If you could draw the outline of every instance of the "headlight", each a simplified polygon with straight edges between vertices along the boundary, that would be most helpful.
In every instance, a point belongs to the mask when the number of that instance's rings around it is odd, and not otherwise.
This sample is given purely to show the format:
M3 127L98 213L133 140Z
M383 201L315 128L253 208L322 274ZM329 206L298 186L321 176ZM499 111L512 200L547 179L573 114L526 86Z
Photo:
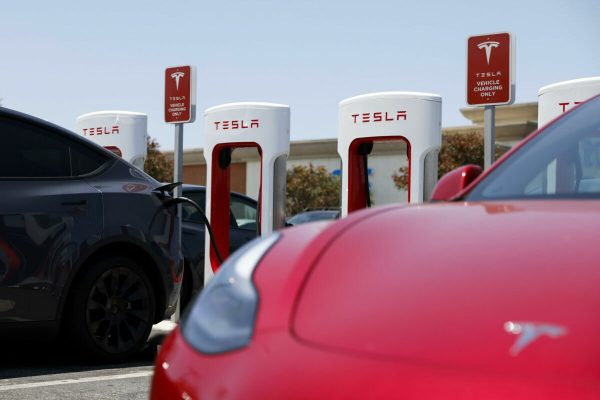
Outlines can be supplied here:
M263 256L275 243L279 237L278 233L254 240L241 248L227 259L213 279L208 283L192 306L181 326L182 333L187 342L196 349L204 353L215 354L238 349L247 345L250 341L253 332L258 302L258 294L252 280L253 272Z

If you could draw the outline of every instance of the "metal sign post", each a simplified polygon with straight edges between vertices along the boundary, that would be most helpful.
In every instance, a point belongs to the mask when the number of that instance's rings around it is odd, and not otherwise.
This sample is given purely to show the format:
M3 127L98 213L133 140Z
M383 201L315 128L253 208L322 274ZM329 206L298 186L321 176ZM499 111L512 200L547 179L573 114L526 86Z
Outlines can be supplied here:
M484 106L484 168L488 168L495 160L495 106L512 104L514 100L515 89L514 64L515 56L514 36L507 32L474 36L468 37L467 44L466 103L473 106Z
M165 69L165 99L164 97L165 122L175 124L174 168L174 182L183 182L183 124L195 121L196 96L195 83L195 68L192 66L178 66ZM177 215L179 230L176 234L177 236L177 246L181 250L181 226L182 222L181 215L181 204L178 204ZM180 315L180 305L178 301L176 310L170 320L178 323ZM174 197L181 197L182 193L182 186L177 186L174 190Z
M175 126L175 135L174 158L174 182L183 182L183 129L184 123L176 123ZM177 186L174 190L174 197L182 197L182 186ZM179 223L181 223L181 214L179 211L178 215ZM179 204L178 207L182 207Z
M495 106L491 105L492 106L485 106L484 111L484 169L486 169L495 162Z

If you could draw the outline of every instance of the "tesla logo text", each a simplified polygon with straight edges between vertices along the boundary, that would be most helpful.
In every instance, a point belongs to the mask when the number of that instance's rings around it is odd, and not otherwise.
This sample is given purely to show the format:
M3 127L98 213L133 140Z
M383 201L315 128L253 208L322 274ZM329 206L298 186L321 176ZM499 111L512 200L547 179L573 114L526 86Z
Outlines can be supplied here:
M564 113L569 105L571 104L576 105L580 104L582 102L578 102L576 101L572 103L570 102L564 102L558 103L562 108L562 112Z
M171 74L171 78L175 79L176 86L176 90L178 90L179 80L186 74L183 72L175 72Z
M353 121L355 124L358 122L366 123L375 122L396 121L401 119L406 120L407 118L407 111L398 111L396 112L378 112L370 113L352 114Z
M515 356L532 343L543 336L555 339L566 335L568 332L567 328L562 326L545 323L523 322L515 322L509 321L504 324L505 331L519 336L509 351L511 355Z
M248 121L241 120L219 121L214 122L215 128L217 130L231 130L242 129L255 128L259 128L259 119L251 119L248 125Z
M82 131L84 136L105 135L119 134L119 126L115 126L109 127L105 126L103 127L87 128L83 128Z
M495 48L499 47L499 42L493 41L487 41L479 44L476 46L480 49L484 49L485 51L486 56L487 64L489 64L491 56L492 49Z
M478 78L494 78L503 76L501 71L492 72L494 71L490 72L476 72L475 75Z

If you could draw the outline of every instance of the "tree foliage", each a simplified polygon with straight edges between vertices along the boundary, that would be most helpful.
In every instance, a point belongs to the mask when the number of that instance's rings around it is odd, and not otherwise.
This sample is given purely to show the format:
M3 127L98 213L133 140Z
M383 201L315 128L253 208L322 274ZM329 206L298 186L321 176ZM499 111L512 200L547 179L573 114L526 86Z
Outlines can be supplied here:
M156 139L149 137L147 139L147 154L144 166L144 171L160 182L171 182L173 179L173 161L169 159L159 150L160 146Z
M314 167L311 163L308 167L297 165L287 171L286 202L286 213L289 217L307 208L325 208L340 207L340 178L334 176L323 166Z
M465 133L443 134L442 139L442 144L438 158L438 178L460 166L468 164L476 164L483 168L484 160L484 143L483 136L473 131ZM408 167L400 167L392 176L396 187L401 190L408 190ZM495 147L496 159L503 154L505 150L499 146Z

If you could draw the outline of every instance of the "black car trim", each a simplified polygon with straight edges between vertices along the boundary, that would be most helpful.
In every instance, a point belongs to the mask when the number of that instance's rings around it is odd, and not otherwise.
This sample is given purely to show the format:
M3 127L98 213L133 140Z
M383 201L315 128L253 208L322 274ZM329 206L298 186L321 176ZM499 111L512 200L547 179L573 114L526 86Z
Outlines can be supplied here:
M95 177L100 175L113 166L117 162L114 160L107 160L107 162L103 163L100 167L93 171L89 173L81 175L70 176L52 177L0 177L0 181L55 181L78 180L83 180Z

